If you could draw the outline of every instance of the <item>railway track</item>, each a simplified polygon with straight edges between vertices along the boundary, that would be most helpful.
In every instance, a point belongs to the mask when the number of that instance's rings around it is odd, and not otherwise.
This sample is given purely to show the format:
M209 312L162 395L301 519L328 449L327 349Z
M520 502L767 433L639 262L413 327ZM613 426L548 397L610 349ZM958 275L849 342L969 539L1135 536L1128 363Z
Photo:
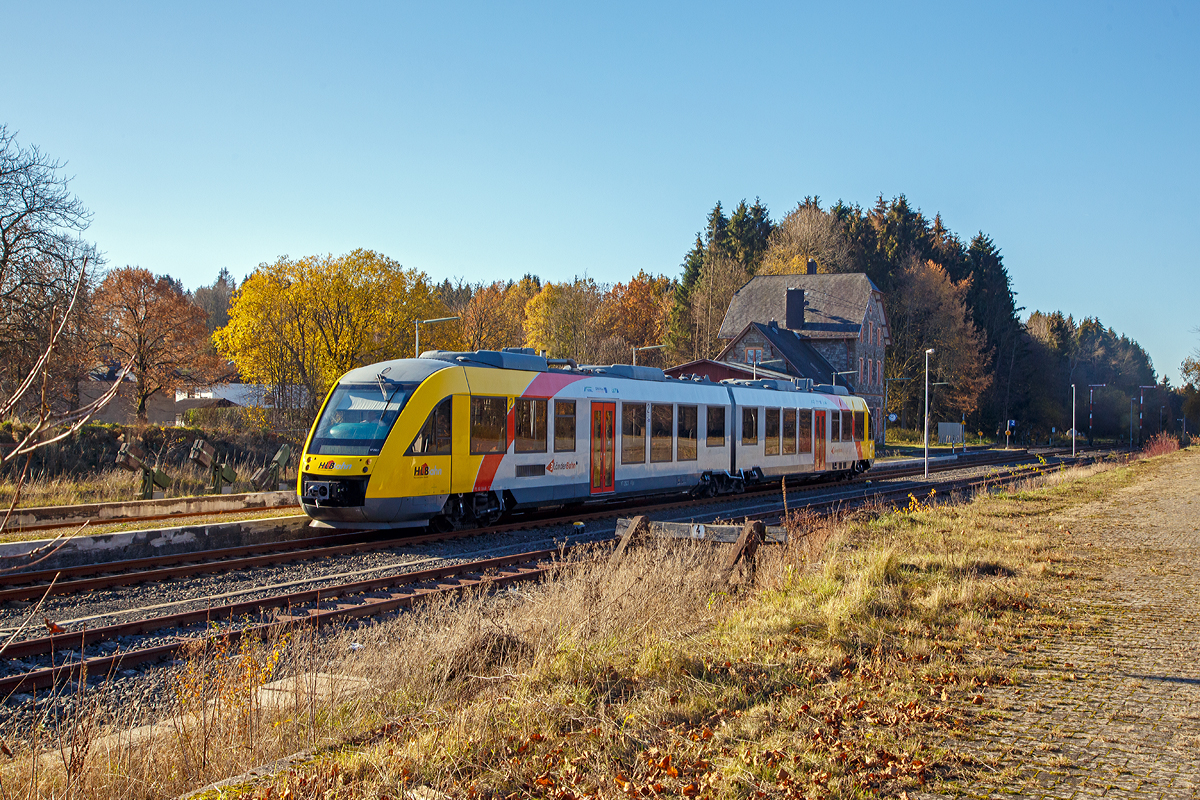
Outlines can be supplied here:
M499 585L543 576L573 545L563 546L433 567L422 570L276 594L263 598L156 616L91 629L11 642L2 653L7 660L49 656L50 664L0 678L0 695L7 696L14 692L58 685L83 673L94 676L172 656L192 640L181 637L193 633L209 636L267 636L284 626L300 623L322 625L341 620L385 614L438 594L456 592L485 583ZM1002 475L954 479L892 489L863 486L842 486L820 499L790 504L790 508L826 512L869 502L903 503L911 496L923 501L958 492L1003 485L1030 477L1030 470L1015 468ZM169 643L123 649L120 641L169 629L181 635ZM781 503L770 503L768 508L735 514L738 518L779 519L784 511ZM275 611L275 618L267 622L251 623L246 620L267 611ZM1039 467L1041 474L1070 466L1066 463ZM99 655L86 655L88 650L103 650Z
M677 508L729 503L731 496L698 499L682 498L649 506L633 501L614 503L585 511L578 509L564 514L562 510L523 514L511 522L482 528L431 534L397 536L364 530L297 539L56 569L10 573L0 577L0 603L37 599L44 596L78 594L90 591L210 573L233 571L297 561L320 559L483 535L559 525L569 521L587 522L610 518L635 508L641 513L659 513ZM802 494L839 492L839 487L868 485L876 481L923 475L923 466L879 470L838 483L804 483L794 480L788 490ZM974 467L1032 460L1036 457L1017 450L972 459L969 464L931 464L930 473ZM771 482L749 487L741 497L779 491L779 483Z

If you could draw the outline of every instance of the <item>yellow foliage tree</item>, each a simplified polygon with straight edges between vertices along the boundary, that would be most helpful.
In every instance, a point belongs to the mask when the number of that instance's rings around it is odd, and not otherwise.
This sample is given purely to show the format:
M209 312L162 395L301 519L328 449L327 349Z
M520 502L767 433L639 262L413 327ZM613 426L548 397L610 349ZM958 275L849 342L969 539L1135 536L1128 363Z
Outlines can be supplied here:
M525 324L526 346L539 350L546 350L551 357L572 358L578 361L590 361L597 352L597 322L604 295L603 289L591 278L585 277L562 283L547 283L527 303L525 309Z
M232 299L228 325L216 331L213 338L218 351L235 363L244 381L268 385L273 407L284 412L297 412L294 422L310 421L331 385L347 370L373 362L413 355L414 320L447 315L427 276L372 251L359 249L342 256L313 256L296 260L283 257L273 264L263 264L245 280ZM454 332L433 326L422 332L424 343L431 349L458 347Z

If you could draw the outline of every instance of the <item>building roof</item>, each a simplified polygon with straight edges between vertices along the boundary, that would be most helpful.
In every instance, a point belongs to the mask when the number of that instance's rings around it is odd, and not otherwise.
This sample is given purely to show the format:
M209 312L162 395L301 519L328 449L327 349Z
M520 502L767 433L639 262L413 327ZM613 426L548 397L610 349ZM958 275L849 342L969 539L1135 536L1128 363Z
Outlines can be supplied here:
M752 322L739 332L718 356L718 360L724 360L730 352L750 329L755 329L770 343L774 351L786 362L789 374L799 377L812 379L815 384L829 384L833 379L834 367L804 338L797 332L775 325ZM846 376L839 376L837 385L845 385L853 391L855 382L846 380Z
M674 377L693 375L708 377L714 381L729 379L747 379L756 378L791 379L791 375L785 372L771 369L761 364L756 367L738 362L728 362L709 359L700 359L664 369L665 374Z
M718 334L720 339L731 339L738 336L752 322L766 323L776 319L782 328L786 319L786 296L788 288L802 288L805 293L805 322L802 330L805 337L820 339L858 337L869 305L878 289L864 273L840 273L832 274L757 275L734 294Z

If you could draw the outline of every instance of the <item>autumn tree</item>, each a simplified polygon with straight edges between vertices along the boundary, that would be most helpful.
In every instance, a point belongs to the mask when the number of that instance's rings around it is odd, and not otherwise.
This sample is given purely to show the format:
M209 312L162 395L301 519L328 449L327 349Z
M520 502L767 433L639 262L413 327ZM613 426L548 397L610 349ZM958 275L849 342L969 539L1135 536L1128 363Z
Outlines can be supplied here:
M714 358L723 349L717 335L734 293L750 279L749 275L740 261L727 255L711 252L706 255L700 277L690 295L691 303L692 341L694 346L693 359Z
M947 382L932 392L931 413L971 414L990 381L987 360L982 351L982 339L971 318L965 300L970 281L952 282L944 268L932 261L913 258L897 277L897 290L892 294L888 310L892 339L885 370L885 377L909 380L893 382L889 395L889 410L906 410L923 399L925 349L934 348L935 353L930 361L930 382Z
M205 312L206 318L206 328L210 334L228 324L229 318L229 310L233 294L237 287L236 280L227 268L222 268L213 284L197 288L193 294L193 302Z
M215 378L221 363L208 353L208 338L205 312L190 301L169 278L155 276L146 269L126 267L109 273L95 293L95 312L99 325L100 354L128 368L135 381L134 398L137 418L144 422L147 418L147 401L156 395L173 395L177 387L207 383Z
M525 324L526 346L539 350L546 350L550 357L571 358L579 362L592 362L599 354L597 331L597 323L605 291L592 279L584 275L568 282L544 284L539 292L527 302L525 312Z
M213 335L218 351L235 363L244 380L270 386L270 401L289 425L308 425L333 383L347 370L382 360L413 356L415 320L446 316L448 312L427 276L377 253L361 249L342 256L314 256L296 260L283 257L273 264L261 264L234 294L229 323ZM456 331L440 325L422 331L422 346L428 349L456 349L459 345Z
M843 223L835 214L821 209L817 198L807 198L777 224L770 235L768 248L758 271L762 274L803 274L810 259L816 262L818 273L832 273L846 271L852 267L850 243L845 234Z
M479 284L471 288L470 295L464 300L460 292L456 298L459 305L449 307L451 312L459 316L458 331L463 348L467 350L498 350L508 347L522 347L525 339L525 305L541 288L540 279L526 274L519 282L494 282L490 284Z
M633 347L645 347L661 344L667 327L674 289L672 281L664 276L653 276L640 270L629 282L613 284L604 295L597 324L597 333L608 341L604 350L612 353L612 359L607 356L602 360L622 363L630 359ZM639 363L652 364L662 361L658 351L648 351L639 358Z

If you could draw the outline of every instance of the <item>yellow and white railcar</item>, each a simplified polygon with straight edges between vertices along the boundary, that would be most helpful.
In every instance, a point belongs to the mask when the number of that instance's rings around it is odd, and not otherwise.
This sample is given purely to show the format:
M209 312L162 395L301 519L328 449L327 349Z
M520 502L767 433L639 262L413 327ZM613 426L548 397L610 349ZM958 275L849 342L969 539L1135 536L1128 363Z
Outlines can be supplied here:
M297 491L307 515L335 527L448 527L487 524L512 509L605 501L633 496L684 493L696 495L739 491L748 483L781 476L843 476L869 468L875 457L865 402L840 387L810 387L782 381L713 382L703 378L669 378L659 369L623 365L584 367L539 356L528 350L439 352L352 369L331 390L305 445Z

